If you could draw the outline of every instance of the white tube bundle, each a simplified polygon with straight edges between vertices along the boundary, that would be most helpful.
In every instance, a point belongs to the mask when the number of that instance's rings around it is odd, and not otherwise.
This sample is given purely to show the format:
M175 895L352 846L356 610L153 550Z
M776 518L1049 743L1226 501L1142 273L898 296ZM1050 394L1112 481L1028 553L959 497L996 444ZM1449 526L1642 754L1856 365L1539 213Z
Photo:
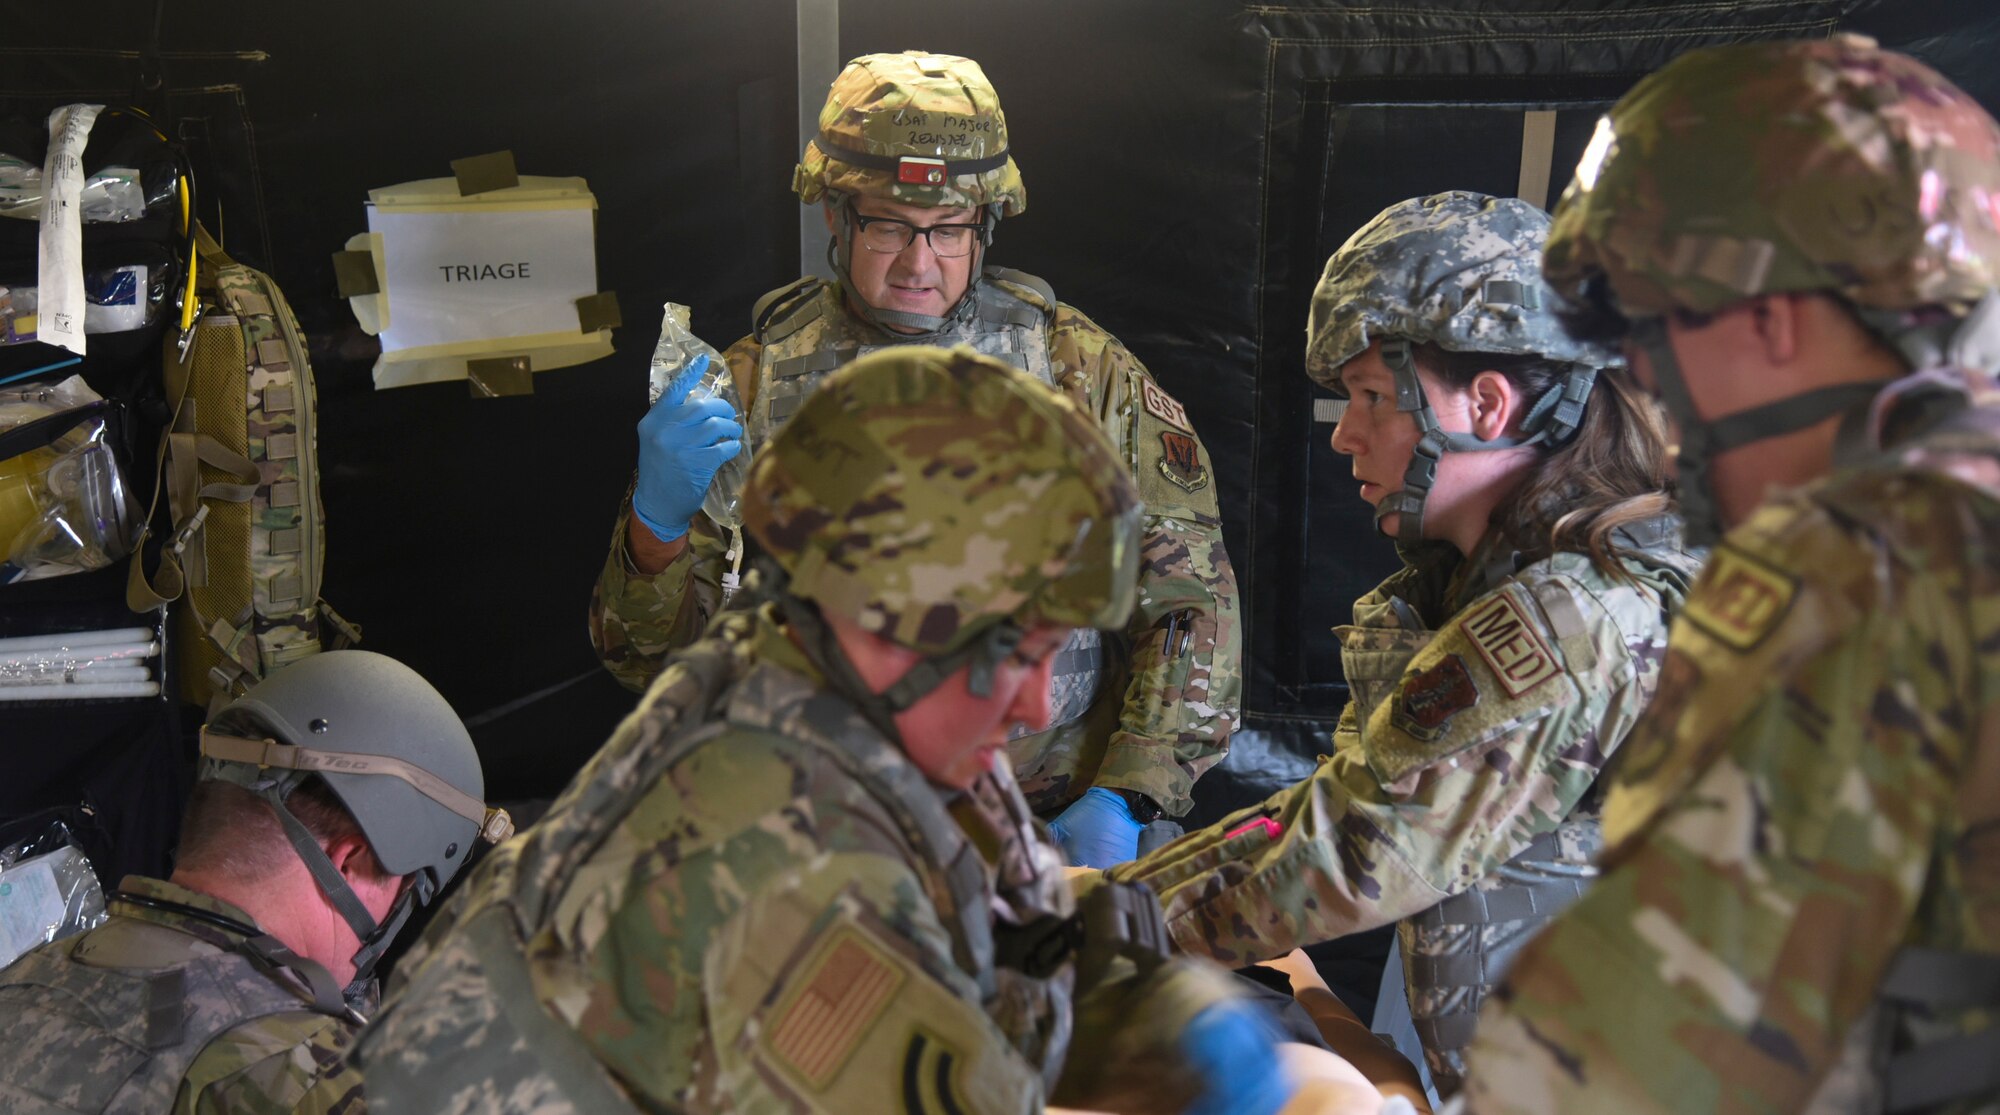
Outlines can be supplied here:
M133 627L105 630L0 638L0 703L40 700L154 697L160 693L160 684L143 663L160 655L160 645L151 628Z

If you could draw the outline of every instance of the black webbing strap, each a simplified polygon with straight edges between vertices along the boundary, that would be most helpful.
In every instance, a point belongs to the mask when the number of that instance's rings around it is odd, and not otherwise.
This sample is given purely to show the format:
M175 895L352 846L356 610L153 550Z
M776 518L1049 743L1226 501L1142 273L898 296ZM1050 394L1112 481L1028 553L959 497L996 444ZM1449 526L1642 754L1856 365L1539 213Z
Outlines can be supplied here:
M1951 1100L2000 1091L2000 1027L1930 1042L1891 1056L1884 1070L1884 1110L1889 1113L1916 1112ZM1896 955L1880 988L1880 996L1894 1005L1934 1013L2000 1006L2000 955L1907 946Z
M1142 975L1160 966L1171 953L1171 943L1159 903L1151 888L1140 882L1120 883L1105 881L1084 895L1078 910L1067 918L1043 917L1024 926L995 926L995 963L1041 980L1051 977L1073 958L1076 964L1075 994L1080 998L1103 981L1118 958L1133 960Z

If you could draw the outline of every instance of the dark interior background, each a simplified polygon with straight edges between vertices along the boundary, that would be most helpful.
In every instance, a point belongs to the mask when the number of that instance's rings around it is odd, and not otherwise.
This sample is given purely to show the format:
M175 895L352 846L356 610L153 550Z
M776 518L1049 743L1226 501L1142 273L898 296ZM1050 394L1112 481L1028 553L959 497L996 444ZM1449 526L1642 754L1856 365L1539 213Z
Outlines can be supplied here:
M366 646L405 660L434 681L473 727L495 798L551 795L633 703L597 665L585 635L585 605L635 453L632 437L662 301L691 303L696 331L720 347L744 333L753 299L799 274L798 207L787 188L798 147L797 14L832 0L469 2L224 3L216 0L99 0L86 19L17 21L0 52L0 117L73 101L127 102L157 64L161 117L193 157L207 221L238 257L273 272L311 335L321 408L319 442L328 520L327 599L366 628ZM1974 0L1413 1L1394 7L1175 0L852 0L838 6L839 57L912 47L977 57L1000 90L1032 205L1001 228L992 261L1032 271L1125 341L1188 408L1212 452L1249 629L1244 731L1229 762L1203 784L1196 821L1252 799L1308 768L1344 698L1331 628L1395 560L1330 449L1300 365L1306 304L1322 262L1352 230L1389 202L1449 187L1515 193L1524 109L1558 112L1552 193L1561 189L1599 111L1643 74L1686 48L1749 37L1864 31L1927 60L1993 107L2000 107L2000 8ZM330 256L363 227L368 188L447 173L451 158L511 148L523 173L585 176L598 197L600 285L618 293L626 318L611 359L538 375L532 397L473 399L462 382L374 392L368 373L376 350L336 294Z

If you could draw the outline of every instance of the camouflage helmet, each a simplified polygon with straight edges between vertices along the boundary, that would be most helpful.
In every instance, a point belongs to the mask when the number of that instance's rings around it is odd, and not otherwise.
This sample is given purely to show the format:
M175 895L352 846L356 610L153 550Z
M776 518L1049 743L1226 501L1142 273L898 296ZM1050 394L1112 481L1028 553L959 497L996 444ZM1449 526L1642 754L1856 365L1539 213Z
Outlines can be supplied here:
M827 378L755 458L741 498L746 529L787 574L790 594L930 657L958 653L1003 620L1022 630L1041 624L1116 629L1135 603L1141 503L1127 471L1098 427L1063 397L1026 374L965 347L895 346L859 359Z
M989 207L992 217L1012 217L1026 210L1026 193L1009 148L1007 128L997 94L977 63L969 59L914 50L896 54L871 54L852 60L834 80L819 118L819 133L807 145L794 174L793 190L808 205L830 193L867 196L926 207Z
M1569 336L1556 312L1560 303L1541 276L1541 249L1550 223L1546 213L1524 201L1464 191L1450 191L1392 204L1350 237L1329 259L1313 296L1308 325L1307 372L1316 382L1344 396L1339 369L1377 338L1398 338L1455 351L1537 356L1554 362L1601 368L1616 360L1611 350Z
M1541 278L1541 249L1549 224L1546 214L1525 202L1454 190L1395 203L1361 228L1329 259L1314 295L1308 323L1306 372L1316 382L1345 398L1342 368L1377 340L1395 383L1397 409L1412 415L1420 434L1399 489L1376 504L1378 530L1390 515L1398 515L1398 539L1414 544L1424 537L1424 506L1443 454L1565 443L1577 433L1598 371L1621 361L1609 348L1570 336L1558 313L1560 300ZM1442 430L1417 372L1412 346L1430 343L1451 351L1535 357L1570 369L1527 406L1518 437L1485 438Z
M1898 311L1941 306L1962 315L1994 289L2000 260L2000 127L1976 102L1933 70L1859 35L1841 35L1825 40L1743 43L1688 52L1632 88L1603 119L1556 210L1544 270L1556 289L1574 296L1601 275L1613 305L1628 318L1664 315L1677 308L1704 314L1759 294L1835 291L1856 307Z
M1583 309L1576 323L1587 331L1624 332L1647 354L1663 402L1681 430L1676 457L1680 503L1692 542L1711 542L1723 528L1707 471L1722 451L1806 428L1866 405L1876 388L1869 384L1831 384L1714 421L1702 418L1666 330L1671 312L1710 313L1755 296L1802 292L1832 293L1915 370L1949 363L1989 369L2000 366L2000 126L1969 97L1929 68L1860 36L1842 35L1826 40L1747 43L1690 51L1633 87L1601 122L1555 212L1544 267L1550 283Z

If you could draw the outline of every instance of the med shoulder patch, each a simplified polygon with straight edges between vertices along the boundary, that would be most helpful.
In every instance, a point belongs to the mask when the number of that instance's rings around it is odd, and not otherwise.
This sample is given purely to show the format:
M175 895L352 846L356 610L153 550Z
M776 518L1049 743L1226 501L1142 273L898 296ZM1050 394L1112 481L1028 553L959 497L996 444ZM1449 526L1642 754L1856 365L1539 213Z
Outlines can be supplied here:
M1524 612L1522 604L1505 592L1496 592L1474 605L1465 616L1462 626L1468 640L1510 696L1517 699L1563 672L1560 663L1536 626Z
M1715 548L1703 576L1685 602L1681 614L1696 627L1728 647L1740 652L1752 650L1784 620L1798 591L1798 579L1741 550L1724 543Z

